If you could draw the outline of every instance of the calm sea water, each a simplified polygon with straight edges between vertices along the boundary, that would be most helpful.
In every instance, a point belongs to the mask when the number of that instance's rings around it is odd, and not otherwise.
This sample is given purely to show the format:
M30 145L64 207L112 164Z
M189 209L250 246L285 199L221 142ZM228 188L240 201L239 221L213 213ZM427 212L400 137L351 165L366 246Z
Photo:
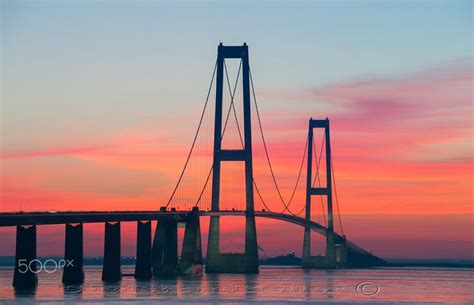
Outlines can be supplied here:
M312 303L318 302L347 304L360 303L410 303L454 302L470 304L474 303L474 269L434 268L387 268L325 271L321 270L305 271L299 268L262 267L259 275L241 275L233 274L205 275L201 277L178 277L140 282L129 276L125 276L121 282L116 284L104 284L101 280L101 267L87 266L85 270L86 282L79 286L62 286L60 272L50 274L43 272L39 274L39 284L35 291L25 292L15 291L11 285L14 268L0 268L0 304L27 304L31 303L50 304L143 304L160 302L169 304L180 303L205 304L239 304L251 302L261 304ZM131 274L134 266L123 266L123 274Z

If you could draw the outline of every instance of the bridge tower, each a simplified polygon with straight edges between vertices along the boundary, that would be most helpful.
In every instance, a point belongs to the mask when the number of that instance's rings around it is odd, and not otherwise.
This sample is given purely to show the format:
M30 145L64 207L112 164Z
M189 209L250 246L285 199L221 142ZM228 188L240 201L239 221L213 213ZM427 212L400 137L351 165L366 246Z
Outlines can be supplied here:
M220 253L220 239L219 216L211 216L208 240L206 273L258 273L258 256L256 228L254 208L252 153L251 124L250 91L250 83L249 66L248 47L245 43L241 46L225 46L221 43L218 48L216 90L215 126L214 135L213 168L212 193L212 211L219 211L220 181L221 161L241 161L245 162L245 172L246 206L245 251L243 254L225 253ZM243 106L244 122L244 149L237 149L227 150L221 148L223 86L224 78L224 62L226 58L241 59L242 63Z
M332 184L330 134L329 125L329 119L321 120L313 120L312 117L309 121L308 142L306 197L304 241L302 263L303 268L336 268L336 249L333 220L332 195ZM322 195L327 197L327 222L326 245L326 252L324 256L311 256L311 249L310 225L311 219L311 197L314 195ZM313 128L323 128L325 133L326 177L326 187L312 187L312 180L313 143Z

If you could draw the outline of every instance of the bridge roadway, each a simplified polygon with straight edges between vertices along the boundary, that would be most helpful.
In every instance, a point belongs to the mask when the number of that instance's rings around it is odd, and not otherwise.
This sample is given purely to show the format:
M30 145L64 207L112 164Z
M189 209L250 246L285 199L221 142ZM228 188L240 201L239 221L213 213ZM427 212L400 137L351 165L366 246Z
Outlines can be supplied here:
M93 223L125 221L141 221L167 219L174 219L179 222L185 220L190 211L180 211L173 210L169 211L60 211L38 212L24 212L0 213L0 227L23 225L44 225L74 223ZM304 227L305 223L305 219L301 217L265 211L255 211L255 216L279 220L287 222ZM364 249L353 242L346 240L347 250L357 255L362 255L379 264L384 265L385 261L377 257ZM244 216L246 211L230 211L200 211L200 216ZM318 223L312 221L310 224L311 230L326 236L326 227ZM335 242L341 241L345 238L335 232Z

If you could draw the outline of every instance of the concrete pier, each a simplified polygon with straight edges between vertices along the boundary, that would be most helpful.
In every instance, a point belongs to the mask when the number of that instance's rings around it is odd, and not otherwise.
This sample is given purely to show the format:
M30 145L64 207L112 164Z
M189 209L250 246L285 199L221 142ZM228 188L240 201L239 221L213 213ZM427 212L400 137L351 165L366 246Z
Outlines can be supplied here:
M310 255L310 242L304 241L304 251L302 259L302 269L325 269L342 268L347 267L348 257L348 253L346 241L344 238L340 238L335 241L334 242L334 238L329 237L326 241L326 251L325 255L321 256L316 256ZM310 235L309 234L305 234L305 238ZM331 246L332 244L332 249L327 249Z
M345 238L335 244L336 260L336 266L339 267L346 267L347 265L347 259L348 253L347 246Z
M65 237L65 254L64 259L66 260L63 272L62 282L66 284L79 284L84 281L83 258L83 223L75 224L70 224L66 224Z
M327 262L325 268L336 268L336 248L334 235L333 231L329 231L327 232L326 245L326 254L325 254Z
M209 238L207 254L207 263L205 269L206 273L258 273L259 264L258 261L258 250L256 236L256 231L255 218L253 214L246 216L245 245L245 253L220 253L219 228L219 216L211 217L209 233Z
M35 287L38 283L37 279L36 252L36 225L30 226L17 226L16 235L16 246L15 265L13 283L14 288L28 288Z
M253 206L251 211L247 210L246 220L245 243L245 273L259 273L259 264L258 249L257 238L255 217L253 213Z
M198 270L202 270L202 256L201 239L200 228L199 215L199 211L197 207L195 207L187 220L185 230L182 249L181 256L181 261L179 267L180 273L185 274L192 274Z
M166 230L166 237L164 251L163 256L162 275L172 275L176 274L177 270L178 258L178 241L177 239L178 235L177 220L165 220Z
M201 232L200 228L199 215L197 218L198 223L197 228L198 228L197 233L196 247L193 265L191 275L202 275L204 269L203 265L202 246Z
M164 240L166 239L165 231L165 227L163 221L158 221L155 232L152 248L152 275L156 277L161 272L163 261L163 252L165 244Z
M151 271L151 221L143 222L137 221L137 247L136 254L135 279L150 279L152 274Z
M105 227L104 258L103 264L102 281L118 281L122 278L121 269L121 255L120 232L120 222L112 223L106 222Z
M165 276L174 275L177 273L178 257L177 230L177 220L170 218L166 218L158 222L152 249L152 268L153 276Z
M310 224L308 220L307 219L305 223L304 234L303 246L302 259L302 267L305 268L309 268L311 253L311 235ZM306 208L306 213L309 213L308 209L308 205Z
M206 273L210 273L217 272L218 270L220 258L220 229L219 231L220 217L218 216L211 216L210 219L207 250L206 263L205 269Z

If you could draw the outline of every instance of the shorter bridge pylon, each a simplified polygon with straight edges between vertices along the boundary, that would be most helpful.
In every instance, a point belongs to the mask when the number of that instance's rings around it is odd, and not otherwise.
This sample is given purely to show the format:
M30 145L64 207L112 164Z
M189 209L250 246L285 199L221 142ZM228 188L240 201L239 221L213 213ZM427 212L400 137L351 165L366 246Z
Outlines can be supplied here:
M345 266L347 259L347 250L344 236L336 241L334 232L332 200L332 187L331 156L329 119L321 120L313 120L312 117L309 121L308 140L307 175L306 198L306 205L305 224L302 263L302 268L333 268ZM314 195L326 196L327 200L327 219L326 242L326 253L322 256L315 256L311 255L311 237L310 235L311 229L310 225L311 221L311 197ZM312 182L313 138L313 128L323 128L325 133L326 179L326 187L313 187Z

